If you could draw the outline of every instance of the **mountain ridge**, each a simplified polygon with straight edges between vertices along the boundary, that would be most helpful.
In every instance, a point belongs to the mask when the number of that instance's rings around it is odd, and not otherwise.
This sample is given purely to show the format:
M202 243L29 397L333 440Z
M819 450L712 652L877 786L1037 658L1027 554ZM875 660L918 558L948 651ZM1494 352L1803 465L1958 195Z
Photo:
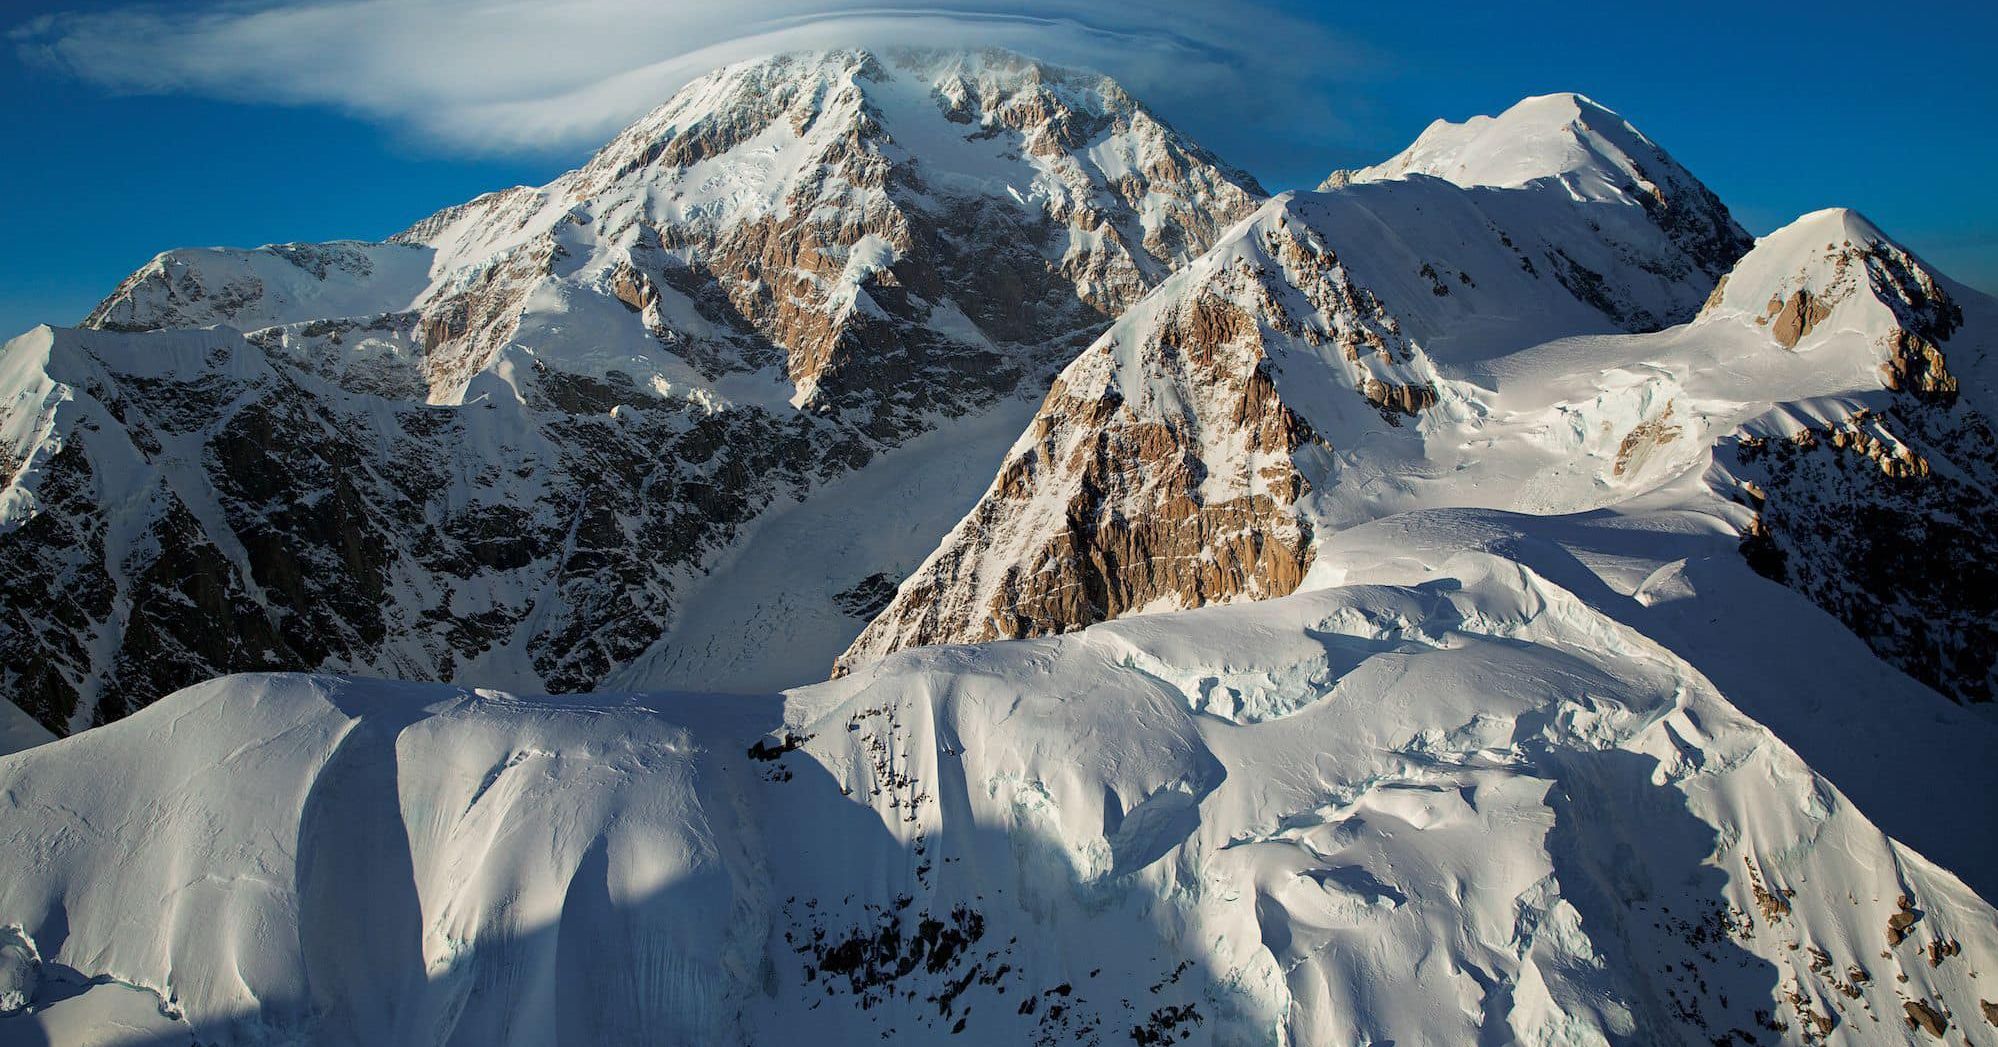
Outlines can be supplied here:
M9 408L14 454L73 475L13 474L10 484L87 492L107 473L155 476L142 519L121 532L84 495L68 508L110 545L28 535L0 551L13 599L45 590L78 594L66 615L0 635L10 685L50 727L77 730L173 688L228 669L319 667L554 689L586 688L667 641L680 604L773 505L812 501L829 483L936 430L964 428L959 463L999 454L1005 416L1118 309L1256 198L1111 83L994 51L960 59L826 51L740 64L694 84L575 171L540 189L502 191L420 221L397 241L166 253L121 285L81 331L56 333L52 350L92 377L81 386L23 376L34 387L103 399L97 434L43 433L69 456L37 455L24 433L78 412L37 396ZM856 543L820 595L778 586L742 601L779 673L792 645L820 647L813 674L851 637L838 594L881 572L898 573L960 513L974 483L945 476L930 507L897 513L900 538ZM219 359L267 358L221 390L198 362L166 381L137 364L150 331L223 323L248 332ZM130 622L190 602L261 637L253 658L219 633L164 646L150 637L186 624ZM164 568L157 550L186 545L197 531L203 548L256 550ZM331 493L340 510L330 522L295 511ZM156 666L130 688L118 682L120 660ZM24 344L9 353L28 365L44 350Z
M1576 194L1566 179L1569 155L1530 151L1539 168L1507 187L1424 177L1360 178L1322 194L1284 194L1125 316L1066 371L984 499L835 666L837 670L909 643L972 642L1064 631L1130 611L1283 594L1303 580L1314 526L1355 522L1380 509L1336 510L1316 525L1304 505L1332 481L1333 459L1369 444L1419 445L1433 416L1476 429L1491 397L1442 372L1570 335L1643 331L1693 318L1719 275L1681 245L1684 222L1663 220L1652 190L1596 179L1593 193ZM1709 230L1694 242L1747 244L1726 209L1713 200ZM1397 468L1420 474L1422 451L1392 452Z
M854 50L753 60L700 79L550 185L499 191L421 219L391 241L167 252L125 281L81 329L37 327L0 354L0 1018L0 1041L261 1044L824 1043L1104 1044L1981 1042L1998 1017L1977 986L1998 955L1998 767L1991 699L1998 623L1998 302L1957 285L1855 212L1824 210L1751 242L1715 195L1621 117L1577 95L1544 96L1463 124L1439 122L1388 163L1272 198L1102 79L1008 54Z

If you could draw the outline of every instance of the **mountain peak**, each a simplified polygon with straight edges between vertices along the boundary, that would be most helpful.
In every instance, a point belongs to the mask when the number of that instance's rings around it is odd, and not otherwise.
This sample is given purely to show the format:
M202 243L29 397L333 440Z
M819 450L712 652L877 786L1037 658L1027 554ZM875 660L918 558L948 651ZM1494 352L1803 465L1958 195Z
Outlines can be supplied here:
M1385 162L1353 171L1335 172L1325 186L1424 175L1441 178L1461 186L1515 187L1546 177L1593 176L1598 188L1616 188L1636 174L1637 158L1663 152L1614 111L1578 93L1564 92L1527 97L1496 116L1475 116L1459 124L1441 119L1432 122L1408 148Z
M696 80L620 134L585 167L582 182L593 186L655 166L681 167L733 151L783 121L796 136L816 144L843 140L900 146L900 153L935 166L970 160L959 139L1021 134L1023 153L1043 161L1079 153L1106 135L1133 134L1163 151L1181 152L1257 196L1266 195L1249 175L1222 162L1173 130L1110 78L1100 73L1059 66L1004 49L897 48L786 52L736 63ZM981 155L967 174L990 175L992 162Z
M1320 190L1333 190L1346 185L1428 176L1471 189L1515 189L1546 180L1558 180L1576 199L1633 205L1642 209L1651 222L1663 230L1711 277L1719 277L1752 243L1716 196L1672 157L1615 112L1579 93L1565 92L1525 98L1497 116L1477 116L1458 124L1438 119L1405 150L1381 164L1350 171L1336 171L1321 184Z
M1762 326L1783 349L1806 350L1825 332L1856 331L1868 336L1888 353L1882 370L1888 387L1952 400L1958 388L1939 347L1962 325L1962 310L1935 273L1856 210L1831 207L1805 215L1761 239L1720 283L1701 312L1702 318L1719 317Z

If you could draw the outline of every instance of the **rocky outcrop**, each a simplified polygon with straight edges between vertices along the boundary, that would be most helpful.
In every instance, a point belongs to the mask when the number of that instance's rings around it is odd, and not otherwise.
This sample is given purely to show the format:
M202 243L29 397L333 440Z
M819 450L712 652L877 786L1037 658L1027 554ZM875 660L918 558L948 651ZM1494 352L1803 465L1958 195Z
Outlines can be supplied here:
M1296 588L1308 562L1309 531L1294 510L1307 485L1289 456L1310 437L1309 428L1278 398L1257 337L1258 318L1226 299L1209 293L1171 311L1136 350L1147 377L1200 393L1178 414L1158 419L1147 404L1133 405L1109 375L1128 357L1111 335L1058 378L1028 433L1007 459L987 496L855 644L848 661L877 645L923 645L1057 634L1134 611L1281 596ZM988 537L1004 536L1020 543L1000 554ZM1235 454L1223 459L1205 445L1226 440Z
M1669 401L1658 417L1645 421L1634 427L1625 435L1616 452L1612 473L1616 478L1639 472L1655 450L1678 439L1683 433L1682 427L1672 423L1675 405Z
M1931 444L1940 433L1920 416L1935 407L1915 402L1897 405L1886 416L1861 411L1830 427L1800 429L1787 439L1745 437L1733 443L1731 466L1759 514L1744 540L1743 551L1757 571L1800 592L1845 623L1882 658L1960 702L1987 702L1998 696L1998 532L1991 486L1972 477L1991 475L1975 455L1997 446L1990 424L1979 416L1958 419L1947 439ZM1932 454L1948 454L1949 469L1932 466Z
M1772 334L1780 346L1792 350L1804 336L1830 315L1831 306L1814 297L1807 289L1798 289L1787 301L1772 298L1761 321L1770 325Z
M1795 589L1844 622L1885 660L1959 702L1987 702L1998 696L1998 576L1991 568L1998 558L1998 437L1984 403L1965 400L1944 349L1964 326L1963 310L1933 272L1854 213L1823 211L1770 238L1768 263L1752 256L1711 311L1741 310L1787 351L1808 352L1826 328L1841 329L1873 350L1884 395L1832 418L1738 435L1728 442L1721 458L1742 496L1758 513L1742 542L1743 553L1760 573ZM1760 295L1767 304L1743 311L1748 295ZM1963 350L1975 360L1977 343L1965 342Z

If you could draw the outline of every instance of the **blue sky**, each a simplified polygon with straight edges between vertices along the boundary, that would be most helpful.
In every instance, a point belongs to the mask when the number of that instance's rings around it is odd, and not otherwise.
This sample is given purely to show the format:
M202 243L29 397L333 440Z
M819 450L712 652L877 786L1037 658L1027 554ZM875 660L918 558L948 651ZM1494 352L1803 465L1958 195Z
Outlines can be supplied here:
M846 5L788 0L720 7L688 0L222 0L153 8L110 0L13 0L0 53L0 195L9 210L0 259L0 332L10 335L39 322L74 323L125 274L165 247L384 236L438 208L505 185L542 182L578 162L615 127L697 70L747 53L847 34L909 37L924 42L997 43L1103 67L1188 133L1277 189L1310 186L1332 169L1375 162L1402 148L1431 120L1497 112L1524 95L1576 89L1619 111L1710 185L1757 234L1824 205L1854 206L1953 277L1998 292L1997 77L1988 71L1998 20L1992 4L1685 5L1192 3L1094 4L1088 0Z

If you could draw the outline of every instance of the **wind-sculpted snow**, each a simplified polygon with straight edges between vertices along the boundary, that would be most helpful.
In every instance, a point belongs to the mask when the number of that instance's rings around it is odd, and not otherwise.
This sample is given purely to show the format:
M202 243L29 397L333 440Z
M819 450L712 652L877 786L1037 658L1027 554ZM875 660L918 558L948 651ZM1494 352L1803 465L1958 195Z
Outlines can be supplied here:
M1957 879L1889 838L1688 663L1529 566L1428 532L1443 560L1420 584L1338 586L1256 604L1131 619L1056 639L906 652L837 681L767 698L680 695L543 698L328 677L238 675L182 692L108 727L0 759L0 911L49 985L104 978L80 998L148 989L181 1031L205 1043L894 1042L1039 1043L1928 1042L1914 1022L1934 1020L1975 1042L1990 1031L1975 978L1998 961L1995 913ZM0 1023L0 1035L26 1035L57 1010L39 1003Z

